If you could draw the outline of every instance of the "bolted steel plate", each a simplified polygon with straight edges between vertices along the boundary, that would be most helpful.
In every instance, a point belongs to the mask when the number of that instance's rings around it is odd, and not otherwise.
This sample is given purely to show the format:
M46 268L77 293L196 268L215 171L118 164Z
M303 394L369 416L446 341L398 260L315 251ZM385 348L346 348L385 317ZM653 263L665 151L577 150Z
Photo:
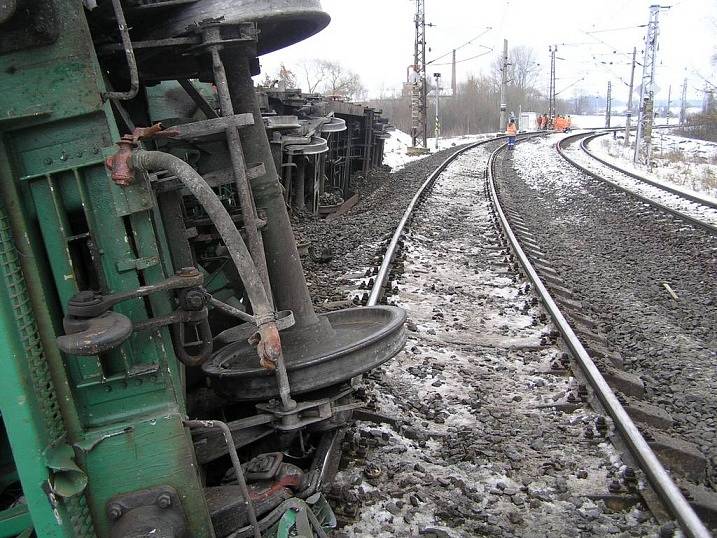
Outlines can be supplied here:
M402 348L406 339L404 324L407 314L402 308L387 306L377 306L342 310L322 314L323 321L317 330L291 331L282 332L282 345L292 396L332 386L347 381L380 365L396 355ZM214 390L222 396L235 401L256 401L273 399L279 395L274 372L259 367L256 350L245 341L239 341L228 345L215 354L202 368L211 379Z
M175 37L186 33L189 27L204 21L221 19L221 24L257 23L260 31L257 54L262 55L288 46L303 40L319 32L329 24L330 17L321 7L320 0L199 0L194 3L184 5L172 11L171 15L160 21L155 25L150 33L150 38L157 39Z

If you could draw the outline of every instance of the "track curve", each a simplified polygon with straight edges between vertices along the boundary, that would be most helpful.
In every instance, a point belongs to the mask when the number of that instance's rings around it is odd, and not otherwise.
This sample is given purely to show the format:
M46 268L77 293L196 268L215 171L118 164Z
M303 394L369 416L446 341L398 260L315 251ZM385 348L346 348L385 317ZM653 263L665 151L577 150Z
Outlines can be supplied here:
M634 458L638 461L660 499L669 512L679 521L684 531L690 536L708 537L712 536L683 495L621 404L570 325L541 279L512 229L509 221L500 204L495 183L495 160L497 155L506 149L504 145L494 151L490 157L486 177L487 187L497 215L509 241L511 248L537 292L582 371L589 381L600 402L615 423ZM582 170L591 175L588 170Z
M717 234L717 204L713 204L710 200L705 200L661 184L620 168L597 157L587 149L587 142L605 133L588 132L575 134L559 140L556 144L556 150L563 159L582 172L593 178L606 183L617 189L630 195L660 210L713 234ZM615 180L611 179L571 157L566 150L569 145L580 140L580 149L600 166L605 166L610 170L628 177L631 182L637 181L661 190L667 200L659 201L648 195L638 192L639 187L630 187ZM694 210L685 204L695 205Z

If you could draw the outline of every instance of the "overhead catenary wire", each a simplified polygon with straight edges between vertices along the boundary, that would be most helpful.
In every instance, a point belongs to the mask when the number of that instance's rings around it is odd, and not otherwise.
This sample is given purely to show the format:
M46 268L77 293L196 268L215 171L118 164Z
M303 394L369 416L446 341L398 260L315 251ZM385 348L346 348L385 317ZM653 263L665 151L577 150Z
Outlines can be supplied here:
M615 51L619 49L619 47L616 47L604 40L596 36L592 33L584 31L585 30L580 30L581 32L602 44L602 45L607 46L611 50Z
M640 28L644 28L648 25L644 24L639 24L641 25L637 25L624 27L605 29L588 31L584 32L588 34L601 33L612 32L628 30Z
M560 94L570 88L574 86L585 79L585 77L583 77L581 78L576 80L572 83L559 91L558 90L555 94L556 96Z
M487 51L471 57L459 60L458 59L455 63L457 64L465 62L479 58L487 55L495 51L491 47L491 49ZM444 63L432 64L435 66L444 66L453 65L453 62L446 62L448 63Z
M456 51L460 50L471 44L476 40L482 37L493 29L489 26L482 32L471 38L466 42L459 46L427 62L426 65L433 64L437 61L451 54ZM490 48L485 45L479 44L478 45L485 48ZM446 64L434 64L437 65L448 65Z
M709 80L705 77L698 71L693 69L693 73L713 89L717 88L717 85L713 82ZM704 91L704 87L698 91Z

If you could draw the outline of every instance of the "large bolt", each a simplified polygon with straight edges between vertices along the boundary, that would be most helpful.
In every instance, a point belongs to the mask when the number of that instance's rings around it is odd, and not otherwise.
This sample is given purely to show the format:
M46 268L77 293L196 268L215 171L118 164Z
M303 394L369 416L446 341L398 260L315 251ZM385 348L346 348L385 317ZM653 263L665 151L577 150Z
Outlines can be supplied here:
M188 290L184 297L184 300L186 309L191 310L199 310L203 308L205 304L205 295L199 290Z
M194 277L198 275L199 271L194 267L186 267L180 269L176 272L177 276L188 277Z
M123 512L121 505L114 503L109 506L108 511L108 516L110 520L115 521L119 519L122 516Z
M163 493L158 496L157 501L158 506L163 509L166 509L170 507L172 503L170 495L166 493Z

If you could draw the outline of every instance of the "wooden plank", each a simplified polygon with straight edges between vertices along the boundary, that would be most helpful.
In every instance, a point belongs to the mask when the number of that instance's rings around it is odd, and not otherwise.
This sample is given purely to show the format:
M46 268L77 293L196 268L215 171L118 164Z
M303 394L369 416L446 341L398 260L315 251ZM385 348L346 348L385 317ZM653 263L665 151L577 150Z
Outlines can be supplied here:
M330 222L341 216L346 214L357 204L360 199L360 195L357 193L344 202L337 210L337 211L331 214L326 217L326 222Z

